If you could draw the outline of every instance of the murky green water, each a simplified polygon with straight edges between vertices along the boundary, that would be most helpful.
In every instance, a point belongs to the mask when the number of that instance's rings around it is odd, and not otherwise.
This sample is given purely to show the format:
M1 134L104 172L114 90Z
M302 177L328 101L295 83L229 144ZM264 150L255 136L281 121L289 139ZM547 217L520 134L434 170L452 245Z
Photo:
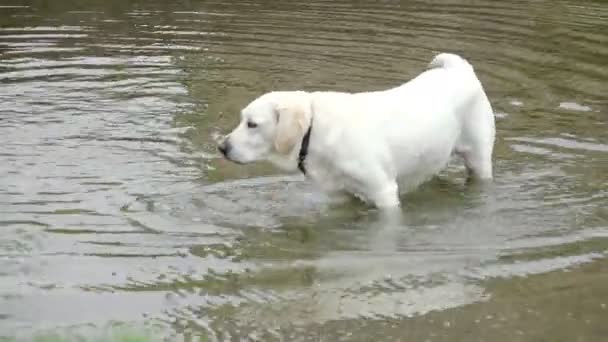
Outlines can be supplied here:
M7 1L0 3L0 336L29 340L32 335L99 336L124 328L154 339L184 340L337 341L342 340L415 341L603 341L608 335L608 91L608 4L603 1L296 1ZM376 212L356 203L335 207L298 176L283 176L267 165L237 166L219 159L213 139L236 124L239 109L258 94L275 89L328 89L358 91L391 87L418 74L437 51L457 51L472 61L497 111L496 180L489 190L465 186L461 164L456 163L440 177L404 198L404 222L399 227L384 225Z

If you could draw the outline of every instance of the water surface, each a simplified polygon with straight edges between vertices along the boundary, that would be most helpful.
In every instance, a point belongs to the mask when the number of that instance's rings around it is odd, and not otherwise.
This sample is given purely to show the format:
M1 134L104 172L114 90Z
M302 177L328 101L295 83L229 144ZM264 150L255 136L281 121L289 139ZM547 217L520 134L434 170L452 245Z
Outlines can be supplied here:
M608 5L601 1L349 1L102 1L9 1L0 5L0 323L0 335L27 340L33 335L99 336L123 326L169 340L346 340L529 341L534 339L599 341L607 335L608 169ZM366 91L393 87L417 75L440 50L460 53L473 63L497 113L495 183L487 188L466 185L462 164L457 160L440 176L403 198L403 221L389 225L377 212L360 204L332 205L299 176L285 176L266 164L241 167L223 161L216 152L214 138L235 126L240 108L265 91L285 89Z

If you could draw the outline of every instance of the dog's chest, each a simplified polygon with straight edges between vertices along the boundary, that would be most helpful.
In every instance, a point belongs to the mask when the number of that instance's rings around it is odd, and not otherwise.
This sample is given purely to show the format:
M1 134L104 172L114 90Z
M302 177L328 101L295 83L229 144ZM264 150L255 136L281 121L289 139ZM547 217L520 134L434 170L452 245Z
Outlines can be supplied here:
M333 164L334 161L313 160L309 165L307 176L312 183L321 190L327 193L341 193L346 192L361 198L364 199L365 185L358 181L348 173L343 171L342 169Z
M350 177L340 170L335 167L330 161L323 160L319 158L311 158L307 164L307 176L314 184L322 190L328 192L334 192L346 190L350 187Z

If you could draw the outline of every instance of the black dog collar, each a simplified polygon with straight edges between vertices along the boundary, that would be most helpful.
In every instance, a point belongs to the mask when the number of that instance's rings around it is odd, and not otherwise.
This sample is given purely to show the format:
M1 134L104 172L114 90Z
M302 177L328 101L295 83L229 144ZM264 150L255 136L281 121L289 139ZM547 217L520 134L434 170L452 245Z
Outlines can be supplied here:
M312 127L312 120L306 133L303 138L300 149L298 159L298 169L305 175L307 174L304 162L308 153L308 150L310 138Z

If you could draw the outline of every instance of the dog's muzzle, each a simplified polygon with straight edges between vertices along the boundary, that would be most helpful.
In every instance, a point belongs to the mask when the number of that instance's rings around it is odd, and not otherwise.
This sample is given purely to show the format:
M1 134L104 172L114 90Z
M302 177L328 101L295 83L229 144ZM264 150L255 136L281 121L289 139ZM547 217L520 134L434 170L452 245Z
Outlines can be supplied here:
M228 140L229 139L224 139L218 146L218 150L221 152L224 157L228 158L228 155L231 149L231 146Z

